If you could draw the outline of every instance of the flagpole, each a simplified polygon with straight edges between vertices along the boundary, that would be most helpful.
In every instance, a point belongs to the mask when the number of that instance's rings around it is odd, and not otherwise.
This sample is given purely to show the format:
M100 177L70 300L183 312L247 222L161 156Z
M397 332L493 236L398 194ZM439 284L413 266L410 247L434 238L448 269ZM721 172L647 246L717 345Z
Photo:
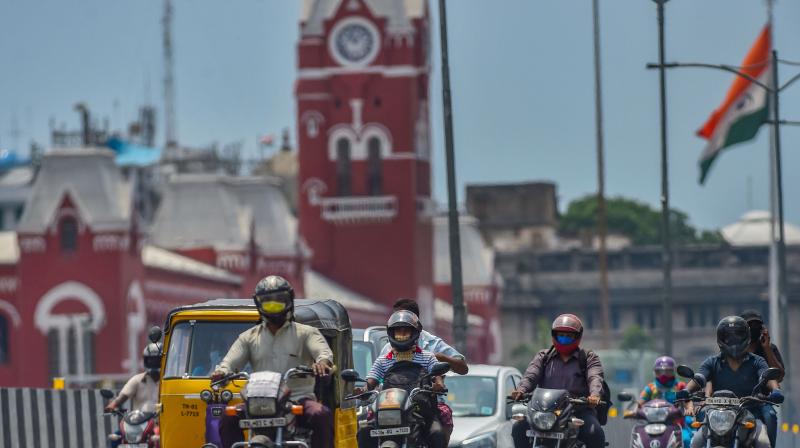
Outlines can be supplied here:
M783 325L780 318L778 252L777 228L778 218L777 208L776 161L776 130L778 126L770 126L770 145L769 158L770 174L769 178L770 184L770 243L768 279L769 309L769 324L773 334L781 338L781 329ZM773 8L774 4L773 0L767 0L768 23L770 32L770 44L774 48ZM774 90L779 86L773 85Z

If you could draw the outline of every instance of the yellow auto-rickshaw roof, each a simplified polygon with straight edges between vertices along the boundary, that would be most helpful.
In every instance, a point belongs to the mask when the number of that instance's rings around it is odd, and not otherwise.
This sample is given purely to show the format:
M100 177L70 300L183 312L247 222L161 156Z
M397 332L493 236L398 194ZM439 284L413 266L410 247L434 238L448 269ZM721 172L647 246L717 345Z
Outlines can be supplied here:
M297 322L316 327L324 333L328 331L345 331L351 328L350 320L346 310L342 304L332 299L295 299L294 304L294 317ZM258 317L253 299L213 299L205 302L178 307L170 311L166 319L165 331L169 331L172 319L177 315L188 314L196 315L198 312L235 311L251 312L254 318Z

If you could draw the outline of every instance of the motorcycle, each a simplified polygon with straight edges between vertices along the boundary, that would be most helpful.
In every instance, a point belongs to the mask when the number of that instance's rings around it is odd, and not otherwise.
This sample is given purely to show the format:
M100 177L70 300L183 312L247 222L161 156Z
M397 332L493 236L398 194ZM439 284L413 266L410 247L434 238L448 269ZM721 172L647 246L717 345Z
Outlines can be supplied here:
M158 448L160 445L160 437L157 422L157 413L140 410L132 410L128 411L121 409L110 412L119 418L119 434L113 433L108 435L108 440L113 444L119 442L118 448ZM114 393L110 390L106 389L101 389L101 395L107 400L114 398Z
M369 428L369 436L377 441L379 448L424 448L428 446L427 431L430 422L435 418L438 407L437 402L438 395L446 395L446 391L434 391L431 386L433 377L442 376L451 369L448 363L436 363L426 375L421 366L408 361L399 361L387 373L383 388L345 397L345 400L358 400L369 403L369 410L364 427ZM341 372L341 377L349 383L364 382L355 370L349 369ZM392 373L405 380L399 384L388 379Z
M700 429L700 435L705 441L704 445L709 448L769 448L770 446L763 423L755 418L748 408L765 404L775 405L779 404L763 399L761 395L764 391L768 381L780 379L781 371L775 368L769 368L762 375L759 382L753 390L751 396L737 397L733 392L726 390L719 390L714 392L711 397L707 397L701 392L692 395L685 391L679 394L679 398L692 400L700 403L699 411L705 415L703 421L692 423L693 427ZM701 390L705 383L705 378L699 374L695 375L691 368L684 366L678 366L678 373L685 377L694 377L696 382L701 385Z
M676 422L683 419L683 412L668 401L660 399L655 399L647 402L636 410L625 411L624 418L629 419L635 419L639 421L631 431L631 448L647 448L651 447L672 448L682 448L682 426ZM620 402L629 402L634 399L630 393L624 392L617 395Z
M511 412L513 420L520 421L527 420L531 428L526 432L526 436L530 439L532 448L548 447L559 448L581 448L585 446L578 438L578 432L585 422L581 419L573 416L576 409L589 405L587 398L570 398L568 390L550 389L538 387L532 393L524 395L513 404Z
M282 375L277 372L263 371L250 374L243 372L233 373L211 383L211 388L220 387L230 381L237 379L247 379L247 384L240 393L245 402L234 406L225 406L224 414L239 417L239 427L249 430L248 441L234 443L231 448L277 448L290 447L309 448L310 430L298 424L297 417L303 415L304 411L303 405L290 400L290 391L286 383L290 379L314 376L313 370L306 366L299 366L289 370ZM214 424L212 419L212 428L207 428L207 435L213 428Z

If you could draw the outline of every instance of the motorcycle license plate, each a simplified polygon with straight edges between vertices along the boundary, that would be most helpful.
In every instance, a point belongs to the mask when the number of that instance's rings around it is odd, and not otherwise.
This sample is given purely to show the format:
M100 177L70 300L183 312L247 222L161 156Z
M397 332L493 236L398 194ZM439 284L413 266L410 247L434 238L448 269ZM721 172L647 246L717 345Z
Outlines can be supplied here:
M120 443L119 448L148 448L148 444L146 443L136 443L134 444L121 444Z
M527 437L531 438L534 437L538 438L555 439L565 439L565 433L551 432L541 432L533 430L528 430L526 433Z
M262 428L275 427L279 427L286 426L286 418L264 418L262 419L246 419L240 421L240 428L245 429Z
M738 406L740 403L740 399L736 398L718 397L710 397L705 400L705 405L711 405L734 406Z
M410 434L410 427L401 427L397 428L375 429L370 431L370 437L381 437L399 435L406 435Z

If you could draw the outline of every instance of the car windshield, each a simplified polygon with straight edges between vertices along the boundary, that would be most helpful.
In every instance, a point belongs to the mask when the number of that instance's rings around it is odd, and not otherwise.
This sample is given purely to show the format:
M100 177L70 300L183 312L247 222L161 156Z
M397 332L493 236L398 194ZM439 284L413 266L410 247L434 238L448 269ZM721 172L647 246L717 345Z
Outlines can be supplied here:
M446 376L446 386L448 389L447 401L453 411L453 417L465 417L488 416L494 415L496 408L497 394L497 381L495 377L465 375L467 376Z
M256 322L211 322L195 321L194 324L187 322L181 322L173 327L168 350L164 378L184 377L208 377L223 358L239 334L252 327ZM250 372L249 363L243 370Z
M374 361L373 348L372 344L370 342L360 341L353 341L353 360L354 368L359 374L361 378L365 378L371 367Z

